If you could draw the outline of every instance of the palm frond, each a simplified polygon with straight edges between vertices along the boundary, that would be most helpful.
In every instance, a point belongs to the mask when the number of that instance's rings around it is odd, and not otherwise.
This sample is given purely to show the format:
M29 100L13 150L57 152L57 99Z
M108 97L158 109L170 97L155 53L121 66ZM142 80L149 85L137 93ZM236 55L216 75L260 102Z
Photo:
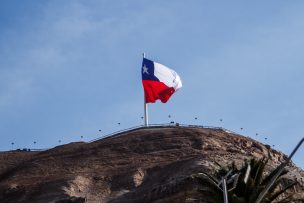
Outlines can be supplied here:
M272 201L276 199L277 197L285 192L289 189L298 184L298 183L299 182L295 181L291 183L282 189L270 196L272 197L268 198Z
M268 184L271 180L276 174L280 169L282 166L283 165L279 165L279 166L275 168L272 172L263 179L262 184L264 185ZM289 171L286 169L284 169L280 175L279 177L280 177L288 173Z

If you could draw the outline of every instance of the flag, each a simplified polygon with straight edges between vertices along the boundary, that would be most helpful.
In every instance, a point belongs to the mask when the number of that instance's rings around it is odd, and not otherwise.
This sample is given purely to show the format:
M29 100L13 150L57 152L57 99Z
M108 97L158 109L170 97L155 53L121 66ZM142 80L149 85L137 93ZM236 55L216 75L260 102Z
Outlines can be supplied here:
M175 92L182 87L182 83L180 78L178 74L173 70L159 63L143 58L142 69L142 82L144 90L145 98L146 103L155 103L156 100L161 100L161 102L166 103L172 95Z

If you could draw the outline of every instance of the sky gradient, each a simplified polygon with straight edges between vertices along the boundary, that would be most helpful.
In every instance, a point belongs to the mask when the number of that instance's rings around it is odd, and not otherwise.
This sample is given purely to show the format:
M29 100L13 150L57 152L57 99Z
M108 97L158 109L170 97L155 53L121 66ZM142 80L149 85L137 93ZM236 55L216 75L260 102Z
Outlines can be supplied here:
M303 59L304 47L304 1L279 1L275 0L247 2L241 1L216 1L210 0L198 1L138 1L56 0L48 1L30 0L25 2L16 0L2 0L0 4L0 131L1 140L0 150L9 150L13 148L47 148L66 143L82 140L88 141L118 130L143 124L143 91L141 81L142 52L146 52L146 57L172 68L180 75L183 82L183 88L176 93L167 104L158 103L149 105L150 123L167 123L173 120L181 123L220 126L268 144L288 155L304 135L304 93L304 63ZM294 162L304 169L304 146L294 156Z

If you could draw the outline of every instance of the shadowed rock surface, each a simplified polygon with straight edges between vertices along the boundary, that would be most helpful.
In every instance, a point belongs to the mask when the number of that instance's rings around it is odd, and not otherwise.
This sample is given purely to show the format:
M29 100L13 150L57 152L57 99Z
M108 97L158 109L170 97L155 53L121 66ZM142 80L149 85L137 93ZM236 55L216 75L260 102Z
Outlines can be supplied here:
M212 173L216 167L215 160L223 166L234 161L239 165L246 159L253 157L260 158L264 156L269 156L268 171L282 162L287 157L280 152L270 149L257 141L220 129L216 129L170 126L172 127L162 127L142 128L90 143L79 142L59 146L43 152L33 152L17 151L0 153L0 203L15 203L19 202L42 203L87 202L92 203L109 202L113 203L124 202L131 203L153 202L157 203L164 202L214 202L214 196L208 187L202 187L203 193L197 193L197 183L190 178L191 174L197 173L201 171ZM292 164L287 168L291 171L285 176L286 182L297 179L300 183L295 187L288 191L294 196L289 198L289 202L304 202L304 172Z

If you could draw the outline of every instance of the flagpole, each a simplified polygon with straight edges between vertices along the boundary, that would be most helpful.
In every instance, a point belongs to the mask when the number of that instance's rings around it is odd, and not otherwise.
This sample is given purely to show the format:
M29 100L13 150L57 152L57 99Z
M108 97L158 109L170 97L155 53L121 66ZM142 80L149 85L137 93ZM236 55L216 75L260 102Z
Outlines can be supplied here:
M144 95L144 118L145 124L144 122L145 127L148 127L148 104L146 103L145 92ZM145 57L145 53L143 53L143 60Z

